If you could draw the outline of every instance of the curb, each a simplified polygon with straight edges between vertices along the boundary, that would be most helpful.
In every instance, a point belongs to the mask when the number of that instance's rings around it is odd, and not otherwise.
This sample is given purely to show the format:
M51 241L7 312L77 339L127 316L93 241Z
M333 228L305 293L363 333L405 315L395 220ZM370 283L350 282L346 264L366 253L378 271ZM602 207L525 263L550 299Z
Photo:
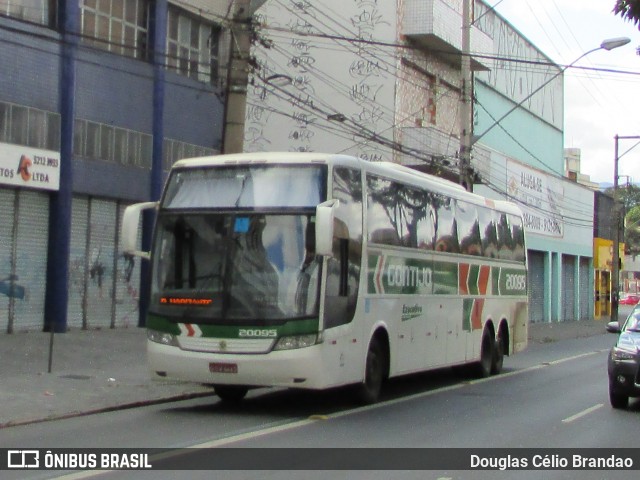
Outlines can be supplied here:
M168 397L131 402L105 407L81 411L72 412L61 414L55 414L45 417L19 420L0 423L0 429L12 427L29 425L38 423L42 423L50 421L68 419L97 414L142 407L185 400L214 396L216 394L212 391L210 392L203 392L179 394Z

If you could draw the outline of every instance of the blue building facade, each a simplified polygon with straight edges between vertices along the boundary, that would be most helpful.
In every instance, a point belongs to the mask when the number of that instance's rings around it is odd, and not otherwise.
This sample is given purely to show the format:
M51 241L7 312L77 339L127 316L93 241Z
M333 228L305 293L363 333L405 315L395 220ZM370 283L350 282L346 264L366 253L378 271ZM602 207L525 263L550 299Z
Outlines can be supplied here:
M190 2L171 3L164 0L67 0L53 1L9 0L0 7L0 170L0 240L5 247L0 255L0 332L47 328L62 331L73 327L88 328L138 324L138 303L140 296L140 262L119 255L119 222L127 203L158 198L168 169L177 158L217 153L221 150L224 111L226 34L216 13L189 7Z

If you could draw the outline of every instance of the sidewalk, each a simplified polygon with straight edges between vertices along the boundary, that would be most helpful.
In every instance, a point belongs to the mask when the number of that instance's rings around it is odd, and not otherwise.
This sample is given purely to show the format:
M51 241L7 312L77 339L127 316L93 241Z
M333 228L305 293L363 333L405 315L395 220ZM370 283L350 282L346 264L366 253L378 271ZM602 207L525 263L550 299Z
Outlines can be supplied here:
M148 373L146 362L146 330L139 328L122 328L99 330L76 330L54 335L51 359L51 373L48 373L51 334L41 332L0 334L0 428L58 418L62 418L193 397L213 395L213 389L199 385L153 378ZM529 336L530 344L545 343L572 338L581 338L605 333L606 320L580 321L530 325Z
M146 330L141 328L123 328L99 330L72 330L66 333L54 335L52 352L51 373L48 373L51 334L42 332L0 334L0 428L50 419L74 416L198 396L214 395L212 389L200 385L153 378L148 373L146 362Z

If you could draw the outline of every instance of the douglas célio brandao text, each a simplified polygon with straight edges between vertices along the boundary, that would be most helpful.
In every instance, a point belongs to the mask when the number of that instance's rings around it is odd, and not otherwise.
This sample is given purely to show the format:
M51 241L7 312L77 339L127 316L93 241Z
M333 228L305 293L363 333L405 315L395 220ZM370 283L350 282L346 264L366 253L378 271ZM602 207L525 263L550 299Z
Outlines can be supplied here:
M602 456L587 456L579 454L569 454L565 455L553 454L537 454L521 456L516 455L496 456L485 456L474 454L470 456L470 468L488 470L509 470L524 469L531 470L540 469L544 470L563 469L591 469L595 470L606 469L634 469L634 458L620 457L613 454Z

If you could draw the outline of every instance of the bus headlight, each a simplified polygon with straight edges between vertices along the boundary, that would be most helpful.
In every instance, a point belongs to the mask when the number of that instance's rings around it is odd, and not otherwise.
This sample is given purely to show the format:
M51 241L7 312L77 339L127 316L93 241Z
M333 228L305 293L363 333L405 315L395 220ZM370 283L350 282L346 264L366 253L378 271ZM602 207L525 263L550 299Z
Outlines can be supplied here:
M168 333L158 331L149 329L147 331L147 336L148 340L165 345L174 346L179 346L175 335Z
M309 347L321 342L321 337L317 334L308 334L304 335L285 336L280 338L274 347L274 350L286 350L304 348Z

